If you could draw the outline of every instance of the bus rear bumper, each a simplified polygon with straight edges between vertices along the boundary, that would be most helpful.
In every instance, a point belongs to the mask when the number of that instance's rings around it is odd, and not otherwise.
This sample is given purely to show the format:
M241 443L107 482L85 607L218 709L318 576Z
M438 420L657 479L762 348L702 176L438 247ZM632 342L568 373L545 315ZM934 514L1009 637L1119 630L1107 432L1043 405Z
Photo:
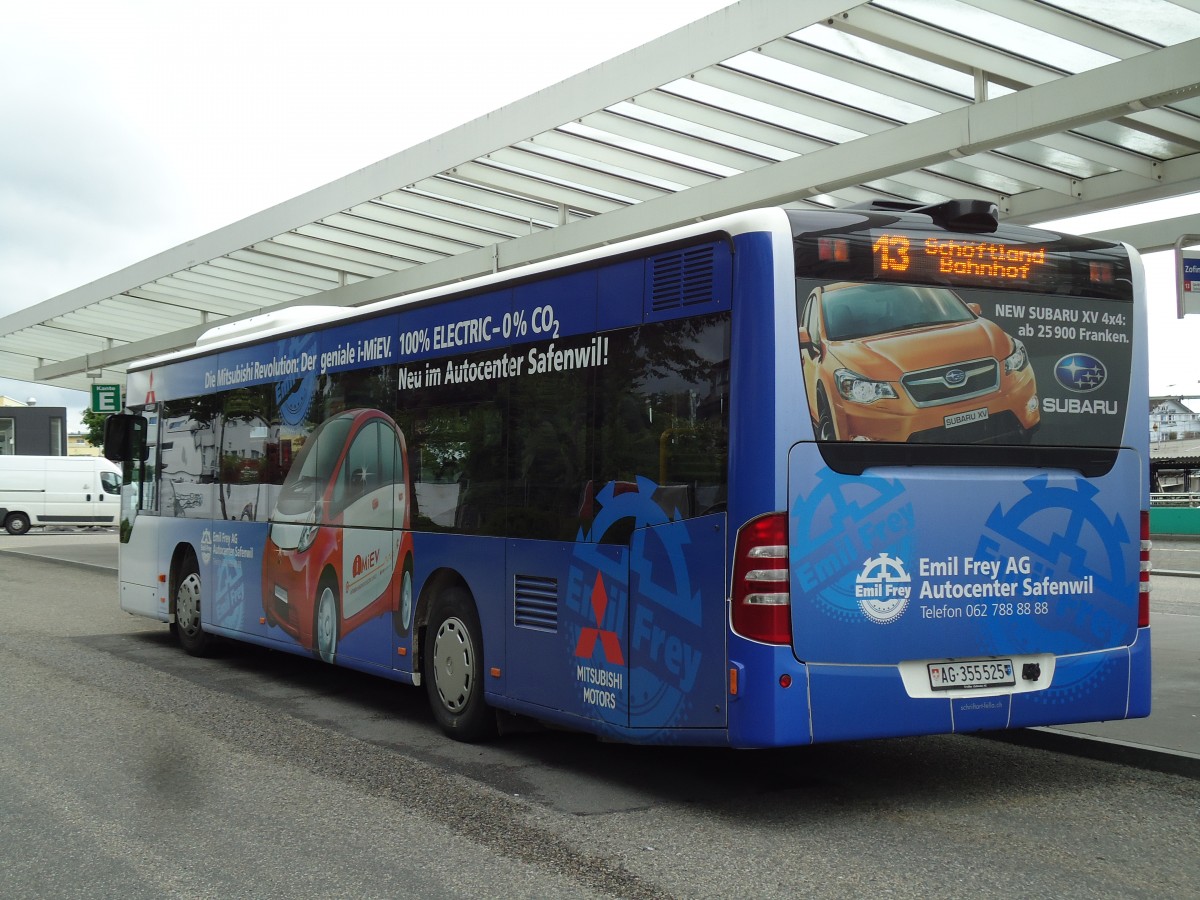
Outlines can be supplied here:
M933 734L958 733L1143 717L1150 714L1150 629L1142 628L1131 646L1053 657L1053 678L1045 688L1016 692L963 690L936 696L911 696L898 666L806 664L796 661L788 650L732 638L731 678L736 679L738 693L730 695L729 716L730 744L745 747L788 746L813 743Z

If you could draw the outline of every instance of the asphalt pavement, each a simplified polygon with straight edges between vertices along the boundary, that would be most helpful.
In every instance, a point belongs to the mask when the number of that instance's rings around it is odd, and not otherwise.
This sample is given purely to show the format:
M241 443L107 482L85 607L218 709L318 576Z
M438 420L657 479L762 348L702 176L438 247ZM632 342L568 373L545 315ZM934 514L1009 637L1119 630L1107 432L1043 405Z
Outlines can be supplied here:
M1152 592L1152 635L1153 659L1152 714L1148 718L993 733L994 738L1028 744L1068 753L1200 778L1200 579L1200 552L1200 539L1156 535L1152 552L1155 591L1172 598L1167 611L1156 608ZM52 531L37 529L19 537L0 534L0 553L25 555L112 573L117 571L118 542L115 530L91 531Z

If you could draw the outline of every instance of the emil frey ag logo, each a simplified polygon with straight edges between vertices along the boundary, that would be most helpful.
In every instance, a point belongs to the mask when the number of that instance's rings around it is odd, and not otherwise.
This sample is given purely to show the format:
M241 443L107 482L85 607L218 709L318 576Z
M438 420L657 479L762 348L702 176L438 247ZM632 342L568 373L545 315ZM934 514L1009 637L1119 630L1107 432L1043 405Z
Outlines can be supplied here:
M911 595L911 579L900 559L884 552L865 561L861 572L856 578L855 595L861 610L870 620L880 624L888 624L898 619L906 609Z
M1105 365L1097 358L1087 353L1073 353L1062 357L1056 364L1054 370L1055 378L1064 388L1079 393L1095 391L1105 383L1107 375Z

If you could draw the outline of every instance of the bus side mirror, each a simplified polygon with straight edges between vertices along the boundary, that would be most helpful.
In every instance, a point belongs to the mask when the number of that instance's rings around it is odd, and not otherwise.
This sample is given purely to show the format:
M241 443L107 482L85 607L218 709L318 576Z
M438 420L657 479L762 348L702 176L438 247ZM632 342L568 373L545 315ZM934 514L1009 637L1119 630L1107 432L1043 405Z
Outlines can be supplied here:
M119 413L110 415L105 421L104 430L104 456L111 461L117 462L146 461L149 455L149 449L146 439L146 420L139 415Z

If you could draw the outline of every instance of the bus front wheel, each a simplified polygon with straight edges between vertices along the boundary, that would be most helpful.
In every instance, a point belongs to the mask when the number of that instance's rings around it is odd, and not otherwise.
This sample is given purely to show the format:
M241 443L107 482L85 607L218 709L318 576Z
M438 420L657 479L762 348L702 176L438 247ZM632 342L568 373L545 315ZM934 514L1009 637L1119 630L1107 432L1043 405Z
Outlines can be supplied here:
M495 714L485 703L483 695L483 667L481 631L478 616L470 596L459 587L446 592L435 606L428 625L424 658L425 684L435 719L445 733L456 740L474 742L492 736L496 729Z
M203 629L201 623L201 590L202 586L198 566L194 557L189 555L182 565L179 572L175 595L175 620L173 630L180 645L188 654L195 656L204 656L211 650L212 638Z

